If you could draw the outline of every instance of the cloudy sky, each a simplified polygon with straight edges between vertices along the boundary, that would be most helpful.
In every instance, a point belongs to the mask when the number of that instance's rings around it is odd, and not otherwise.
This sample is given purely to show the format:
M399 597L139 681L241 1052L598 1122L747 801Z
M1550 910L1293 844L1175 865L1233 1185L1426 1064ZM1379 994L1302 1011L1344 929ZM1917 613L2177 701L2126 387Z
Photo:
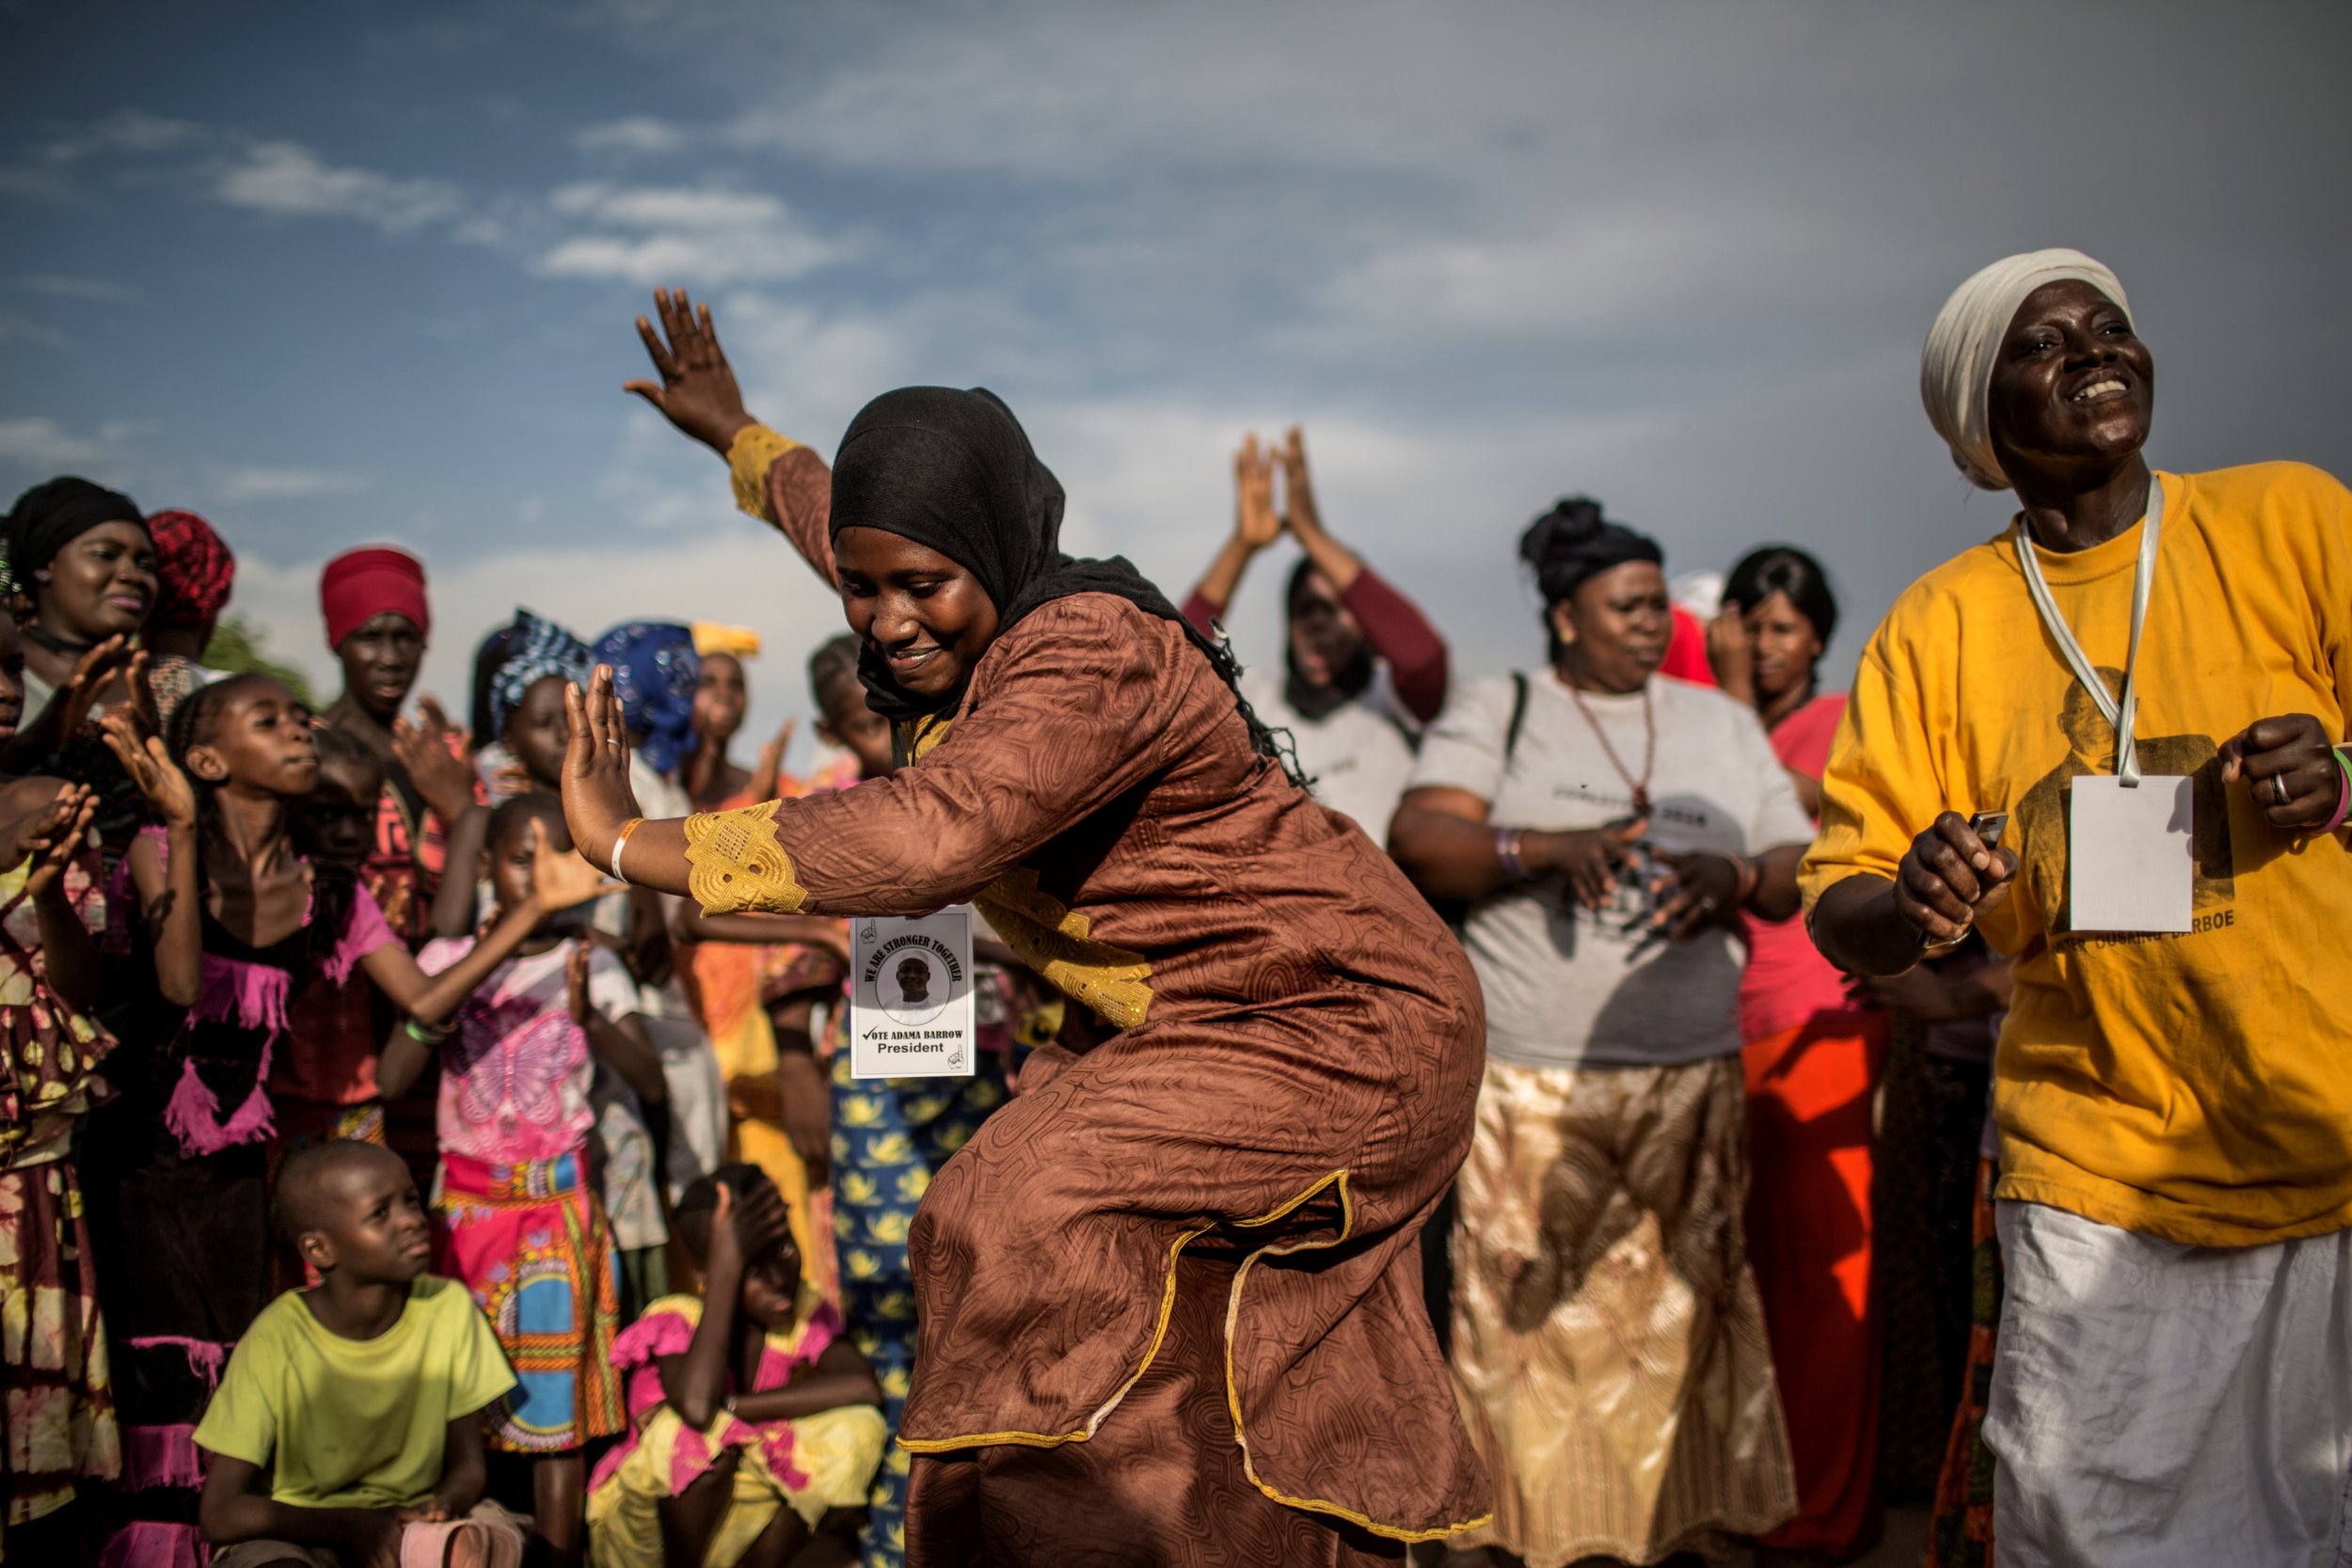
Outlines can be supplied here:
M778 543L730 510L723 468L617 389L644 367L628 324L657 282L708 294L756 414L826 451L866 397L908 381L990 386L1009 400L1071 493L1071 548L1122 551L1181 593L1231 522L1229 451L1245 429L1305 423L1328 523L1428 606L1472 672L1537 657L1532 596L1511 566L1516 531L1557 495L1583 489L1666 542L1670 570L1724 565L1751 543L1793 539L1825 555L1850 609L1840 663L1905 581L2001 525L2003 507L1961 483L1917 410L1916 345L1943 295L1983 261L2046 244L2087 248L2121 273L2161 370L2155 460L2177 469L2292 456L2352 473L2345 402L2321 369L2352 358L2352 215L2334 185L2352 160L2352 12L2338 5L1393 4L860 6L737 0L373 7L0 4L13 79L0 105L0 491L72 470L211 517L241 550L238 603L321 673L315 568L347 545L391 540L429 560L440 624L427 685L458 697L471 641L519 601L594 631L630 614L742 621L771 642L754 677L762 723L803 705L799 656L839 625L837 610ZM1234 617L1244 657L1274 651L1276 570L1260 569Z

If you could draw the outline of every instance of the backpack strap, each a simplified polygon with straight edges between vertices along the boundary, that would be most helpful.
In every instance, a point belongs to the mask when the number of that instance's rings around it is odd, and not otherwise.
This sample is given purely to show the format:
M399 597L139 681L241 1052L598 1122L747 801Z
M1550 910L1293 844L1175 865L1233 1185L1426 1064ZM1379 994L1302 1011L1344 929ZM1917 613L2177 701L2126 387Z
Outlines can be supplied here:
M1530 684L1524 672L1514 670L1511 673L1514 689L1513 705L1506 728L1503 759L1507 770L1514 757L1523 727L1530 695Z

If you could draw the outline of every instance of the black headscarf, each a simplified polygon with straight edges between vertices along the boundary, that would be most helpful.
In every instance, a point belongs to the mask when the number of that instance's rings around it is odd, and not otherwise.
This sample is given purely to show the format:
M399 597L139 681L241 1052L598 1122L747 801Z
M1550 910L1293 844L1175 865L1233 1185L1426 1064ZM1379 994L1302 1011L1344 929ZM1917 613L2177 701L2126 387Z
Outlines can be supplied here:
M1600 502L1580 495L1560 499L1552 510L1535 519L1521 535L1518 554L1533 569L1547 605L1567 598L1581 582L1601 572L1634 561L1663 564L1663 549L1648 536L1604 518Z
M28 489L18 498L6 522L6 542L9 566L18 583L28 593L33 591L33 574L48 566L61 549L85 531L110 521L130 521L144 527L145 514L126 496L75 476L62 476Z
M996 609L1000 635L1041 606L1066 595L1096 592L1125 599L1148 614L1176 624L1232 689L1257 753L1288 766L1284 748L1238 694L1238 667L1226 647L1200 635L1164 594L1124 558L1083 559L1063 555L1058 543L1065 494L1053 473L1038 459L1021 425L1004 402L986 390L915 386L885 393L869 403L852 420L837 451L831 490L830 531L863 526L897 534L940 552L973 573ZM906 691L891 677L886 662L868 644L860 649L859 673L873 709L895 721L929 716L953 707L961 695L930 699Z

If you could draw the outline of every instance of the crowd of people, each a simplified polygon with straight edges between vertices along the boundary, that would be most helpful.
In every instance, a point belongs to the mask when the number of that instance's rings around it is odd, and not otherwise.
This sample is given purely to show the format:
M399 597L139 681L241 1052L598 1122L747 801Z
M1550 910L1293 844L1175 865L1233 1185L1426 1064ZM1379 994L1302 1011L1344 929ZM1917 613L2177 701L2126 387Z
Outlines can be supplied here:
M993 394L914 387L874 400L826 461L745 411L707 309L661 293L638 393L727 465L739 508L771 524L843 600L849 631L810 641L815 766L789 773L791 726L739 762L758 638L692 619L628 621L589 641L538 604L479 641L464 724L415 687L435 626L423 564L386 546L329 561L319 599L342 690L316 708L278 673L206 663L233 589L233 551L207 521L68 476L24 493L0 544L0 1560L151 1568L271 1564L831 1564L1849 1561L1877 1543L1890 1497L1933 1497L1929 1563L2328 1563L2352 1547L2352 1109L2341 970L2313 956L2352 924L2344 828L2352 799L2352 495L2291 463L2177 476L2147 466L2153 366L2113 274L2073 251L2004 260L1956 291L1927 339L1921 393L1963 474L2021 510L1899 599L1840 694L1824 665L1840 610L1822 562L1787 543L1670 579L1662 543L1572 495L1519 533L1544 657L1502 675L1457 679L1442 631L1323 519L1299 431L1236 453L1234 530L1179 602L1126 564L1060 553L1061 487ZM850 1072L849 916L920 913L974 908L978 1068L965 1078L863 1080ZM1289 541L1281 649L1233 648L1220 624L1258 555Z

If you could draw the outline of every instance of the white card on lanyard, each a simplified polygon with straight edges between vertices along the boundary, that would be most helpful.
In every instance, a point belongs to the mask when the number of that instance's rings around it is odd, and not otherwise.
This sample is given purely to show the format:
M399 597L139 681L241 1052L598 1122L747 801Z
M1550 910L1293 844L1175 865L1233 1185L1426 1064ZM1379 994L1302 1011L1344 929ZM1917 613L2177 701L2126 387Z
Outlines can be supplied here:
M975 1029L971 910L955 907L920 918L864 916L852 921L851 1076L858 1079L968 1076L974 1072Z
M2164 499L2161 483L2153 477L2135 577L2128 648L2121 695L2110 694L2055 603L2040 567L2028 525L2019 522L2018 550L2022 573L2042 620L2076 678L2117 734L2116 774L2077 776L2070 784L2068 915L2074 932L2184 933L2191 927L2195 873L2192 781L2184 777L2143 777L2138 770L2136 741L2137 664L2158 552Z
M2069 924L2074 932L2186 932L2191 928L2194 886L2193 780L2187 777L2144 776L2131 788L2119 777L2082 775L2070 782Z

